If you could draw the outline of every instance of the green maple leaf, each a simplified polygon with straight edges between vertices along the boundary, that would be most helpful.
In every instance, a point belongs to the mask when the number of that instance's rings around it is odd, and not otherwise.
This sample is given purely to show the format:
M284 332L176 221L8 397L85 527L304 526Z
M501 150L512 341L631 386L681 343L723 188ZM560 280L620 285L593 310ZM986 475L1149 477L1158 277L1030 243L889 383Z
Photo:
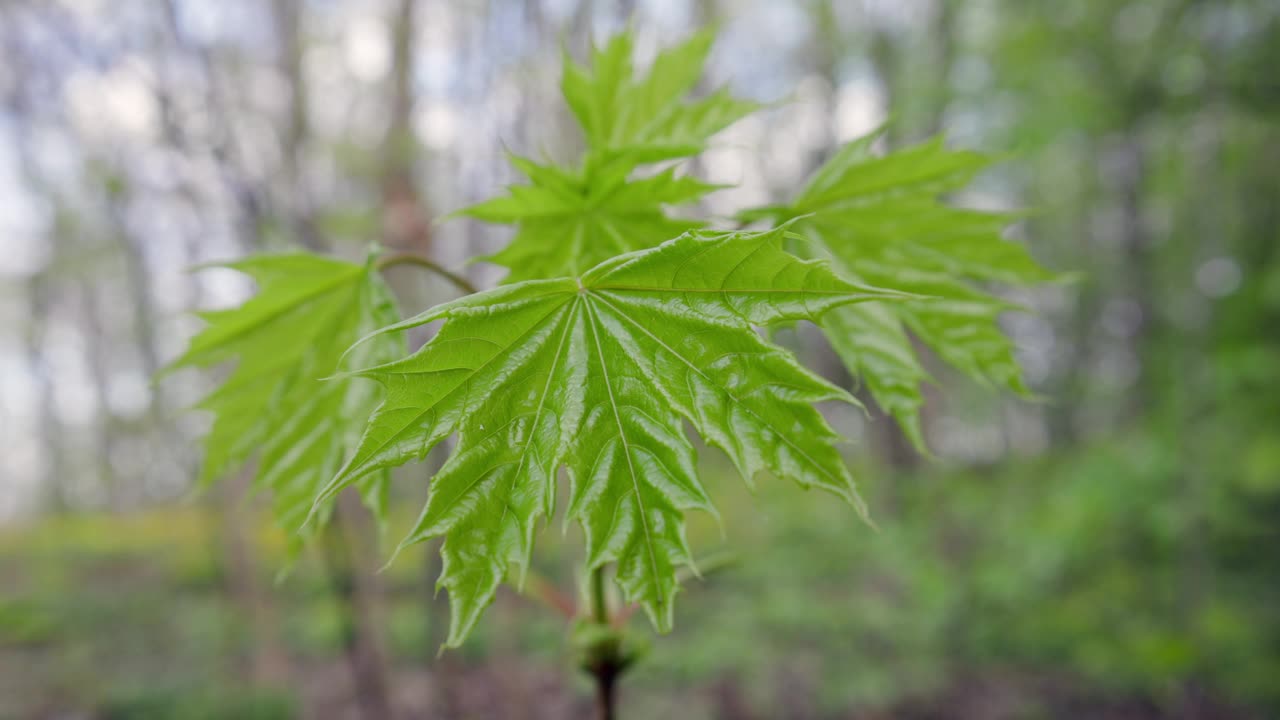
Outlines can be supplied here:
M781 251L782 229L760 234L684 235L655 248L610 259L576 278L528 281L465 297L384 329L385 333L442 321L437 335L419 351L402 359L354 372L383 384L386 400L373 416L361 444L322 498L373 472L419 458L456 430L457 447L432 482L425 509L405 545L444 535L442 584L450 594L453 621L447 644L457 646L474 625L513 563L523 578L538 518L553 515L559 467L567 466L571 487L568 515L585 527L588 569L616 562L616 578L627 600L641 603L659 630L670 628L678 567L692 564L682 518L688 510L715 511L695 471L695 450L684 434L687 420L708 443L725 451L748 480L761 471L835 493L862 508L850 476L834 446L839 439L813 405L828 400L855 402L847 393L801 367L791 353L764 340L753 326L817 318L836 307L889 296L885 292L841 279L824 262L800 260Z
M199 313L209 325L192 339L186 352L169 367L210 367L235 360L235 367L198 407L215 415L205 442L201 480L206 483L224 478L257 454L254 488L271 491L276 519L287 531L299 530L313 508L314 497L336 473L359 438L361 424L378 402L376 387L351 379L321 380L343 368L338 361L354 340L399 318L387 290L370 266L299 253L256 257L222 266L244 272L259 284L259 292L237 308ZM360 349L347 360L360 365L387 360L403 352L403 344L388 335ZM361 484L367 503L384 503L386 473L367 476Z
M943 359L971 377L1026 394L1011 343L998 326L998 316L1013 306L984 289L988 283L1027 285L1055 277L1036 264L1024 247L1000 236L1013 215L953 207L940 201L939 195L962 188L991 161L980 153L948 151L939 139L889 154L872 151L884 129L847 144L820 169L790 204L743 212L743 219L794 220L793 228L811 242L805 245L809 252L829 259L843 277L931 298L894 304L874 303L845 307L826 315L822 322L831 343L852 374L862 379L879 404L895 417L918 448L924 447L918 416L923 401L919 385L929 379L910 340L909 330Z
M579 168L568 170L513 156L510 161L528 178L530 184L509 186L507 194L459 212L488 222L516 224L518 231L508 247L485 259L511 269L506 282L578 274L617 254L651 247L703 224L699 221L668 216L668 207L694 203L719 186L680 176L671 168L640 179L630 177L639 165L690 156L702 152L711 136L757 108L754 103L734 99L723 90L693 102L684 100L701 75L714 35L706 31L658 55L646 76L634 77L631 34L616 35L603 49L593 51L591 70L576 65L566 58L562 87L565 98L582 127L588 150Z
M630 33L616 34L604 48L593 50L591 69L577 65L566 55L562 80L562 92L584 132L593 162L604 164L622 159L634 163L653 162L690 156L701 152L711 136L758 108L758 104L733 98L724 88L700 100L684 101L700 77L714 38L714 32L706 31L695 34L682 44L659 53L646 77L636 79L632 63L633 39Z
M592 177L512 156L512 162L532 180L534 184L511 186L507 196L495 198L466 209L460 213L489 222L517 224L517 234L505 249L484 259L511 268L505 282L578 274L613 255L654 246L684 232L704 225L700 221L668 217L664 207L696 201L708 192L720 187L678 175L671 168L646 178L631 180L616 172L610 178L597 173Z

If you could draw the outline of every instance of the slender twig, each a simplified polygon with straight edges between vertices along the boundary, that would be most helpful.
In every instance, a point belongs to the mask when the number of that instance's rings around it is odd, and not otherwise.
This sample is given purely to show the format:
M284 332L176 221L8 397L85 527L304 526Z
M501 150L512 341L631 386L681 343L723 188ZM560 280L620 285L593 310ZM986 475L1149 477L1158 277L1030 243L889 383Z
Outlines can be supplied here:
M615 629L621 629L625 627L627 623L634 614L642 608L638 603L629 603L618 612L613 619L612 624Z
M554 586L539 574L529 571L526 583L528 594L559 614L567 620L572 620L578 611L573 600Z
M464 277L445 268L431 259L411 253L396 253L383 256L376 261L376 268L381 271L397 265L412 265L422 268L443 278L467 294L474 294L479 290Z

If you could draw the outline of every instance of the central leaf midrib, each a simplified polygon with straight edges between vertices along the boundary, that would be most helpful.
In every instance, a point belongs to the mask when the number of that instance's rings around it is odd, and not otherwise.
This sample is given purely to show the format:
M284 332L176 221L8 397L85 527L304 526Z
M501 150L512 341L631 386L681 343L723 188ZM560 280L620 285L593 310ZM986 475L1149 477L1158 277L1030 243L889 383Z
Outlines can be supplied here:
M568 336L573 324L573 317L580 302L580 296L576 296L568 312L568 316L565 321L565 326L555 352L538 406L533 417L529 435L521 451L520 460L507 488L508 500L517 478L523 469L543 410L545 406L545 401L549 394L550 386L560 362ZM504 521L510 506L510 502L504 502L503 514L498 523L499 528ZM546 502L544 494L542 501L544 508Z
M641 523L644 533L645 546L649 559L655 587L659 587L655 602L660 606L665 604L659 585L659 574L653 547L653 541L648 522L647 513L632 459L630 448L612 387L600 339L601 329L593 308L587 303L587 313L591 322L593 339L597 350L604 382L613 412L631 477L638 507L640 511Z

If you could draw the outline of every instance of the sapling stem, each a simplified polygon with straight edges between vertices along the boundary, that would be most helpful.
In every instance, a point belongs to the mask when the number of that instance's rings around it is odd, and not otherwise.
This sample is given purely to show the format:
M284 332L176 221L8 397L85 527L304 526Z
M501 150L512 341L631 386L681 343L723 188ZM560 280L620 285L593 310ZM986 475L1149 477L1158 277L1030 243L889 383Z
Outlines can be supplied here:
M609 625L609 617L604 584L604 566L599 566L591 571L589 594L593 617L599 625Z
M597 716L600 720L616 720L616 681L626 667L622 655L620 637L613 631L605 589L604 566L599 566L592 570L588 585L589 601L593 620L602 632L596 636L595 646L587 650L590 659L586 668L596 682Z

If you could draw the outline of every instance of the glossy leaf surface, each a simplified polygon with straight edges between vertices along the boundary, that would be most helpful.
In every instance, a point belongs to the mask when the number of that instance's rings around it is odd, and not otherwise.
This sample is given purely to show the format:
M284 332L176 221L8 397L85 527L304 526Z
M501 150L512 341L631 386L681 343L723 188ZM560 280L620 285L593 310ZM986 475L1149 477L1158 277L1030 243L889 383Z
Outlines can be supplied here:
M462 642L511 566L527 568L537 518L553 514L558 468L566 466L571 486L568 514L586 530L588 569L616 562L616 578L628 600L643 604L657 628L670 628L678 567L692 564L682 519L687 510L715 511L694 469L695 453L683 430L686 420L709 444L724 450L747 479L762 472L835 493L861 507L850 476L834 446L839 439L813 405L828 400L854 402L848 394L800 366L789 352L764 340L754 327L801 319L817 319L833 308L892 295L841 279L825 263L795 259L781 250L782 229L760 234L684 235L655 248L614 258L575 278L523 282L464 298L385 329L392 331L443 321L436 337L409 357L356 372L384 384L386 395L356 452L325 494L330 494L368 474L420 457L455 431L457 448L432 482L426 508L406 544L445 535L443 585L450 592L453 616L449 645Z

